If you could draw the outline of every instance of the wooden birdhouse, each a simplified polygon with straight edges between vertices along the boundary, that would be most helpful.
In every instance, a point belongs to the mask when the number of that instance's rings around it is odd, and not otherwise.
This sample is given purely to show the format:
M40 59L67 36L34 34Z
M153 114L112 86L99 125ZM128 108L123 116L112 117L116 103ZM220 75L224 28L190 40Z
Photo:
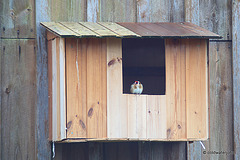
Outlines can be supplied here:
M51 141L77 142L86 141L119 141L130 140L153 141L193 141L208 139L208 135L209 83L208 61L209 39L220 38L220 36L190 23L119 23L101 22L97 23L85 22L76 23L70 22L43 22L42 25L47 29L48 51L49 104L49 133ZM130 85L136 81L140 81L143 85L143 93L138 95L130 93Z

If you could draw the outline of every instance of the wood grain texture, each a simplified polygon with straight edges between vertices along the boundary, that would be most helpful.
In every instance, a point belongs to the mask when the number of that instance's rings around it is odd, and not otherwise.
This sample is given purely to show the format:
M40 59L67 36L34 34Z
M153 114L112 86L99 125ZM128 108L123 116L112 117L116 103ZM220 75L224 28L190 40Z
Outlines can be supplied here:
M95 38L89 39L89 40L87 48L87 137L90 138L99 138L106 137L107 135L107 118L107 66L106 59L107 55L106 54L107 50L106 45L106 39L93 39Z
M1 21L0 28L0 37L7 38L35 38L35 1L33 0L23 0L19 1L11 0L4 0L0 2L0 17Z
M166 97L165 95L157 96L152 95L148 97L147 98L147 129L147 136L145 136L149 139L166 139L167 137L166 131L167 129L167 122L166 109L167 111L166 102Z
M128 127L128 122L127 115L128 117L127 96L122 96L123 88L123 83L122 74L118 74L123 72L122 71L122 44L121 39L113 38L108 38L107 41L107 95L107 137L112 138L127 138L128 130L127 125Z
M48 1L49 11L48 15L49 14L51 21L57 22L61 21L65 21L65 22L69 21L70 22L74 22L85 21L87 13L86 12L87 10L86 6L87 1L83 0L79 1L73 0L60 0L62 1L56 0L46 0Z
M233 113L234 113L233 117L234 123L234 159L240 159L240 132L239 134L240 128L240 120L239 116L240 112L240 100L239 102L240 96L240 83L239 85L240 77L240 73L239 75L240 67L240 46L239 42L240 36L240 23L239 25L240 18L240 14L239 16L240 10L240 2L236 0L233 0L232 3L232 59L233 79Z
M81 39L68 38L66 41L66 55L67 83L67 137L70 138L78 138L76 137L86 138L87 134L87 117L86 119L87 113L87 58L87 40L85 39Z
M185 17L186 17L185 21L190 22L191 22L202 27L222 36L224 40L231 40L231 34L232 30L231 25L231 9L232 9L231 5L231 1L226 0L218 1L207 1L205 0L200 3L198 0L185 0Z
M189 45L186 49L186 102L187 114L186 112L187 120L187 138L194 138L199 137L207 139L208 137L208 120L207 122L208 116L208 106L207 91L208 93L207 86L208 88L207 79L207 43L205 39L201 40L195 39L197 40L192 40L188 42L188 46Z
M137 2L137 22L180 22L184 21L184 1L182 0L178 1L178 0L167 1L149 0L140 0L138 1Z
M37 153L36 155L35 126L36 122L35 119L36 89L36 67L35 41L33 40L2 40L1 57L1 112L1 121L2 119L1 128L1 153L2 151L1 159L36 159ZM30 151L32 152L25 152Z
M128 115L128 138L133 138L146 139L147 137L147 112L147 95L141 95L141 96L133 94L129 94L127 95Z
M187 110L186 105L186 51L187 43L189 40L167 39L168 40L165 40L166 49L165 47L166 57L166 89L167 121L167 131L166 129L168 139L187 138L186 127L186 114ZM192 45L189 42L188 45Z
M106 0L104 1L100 1L97 6L96 4L95 10L98 9L100 9L96 11L98 11L99 15L97 20L101 22L136 22L136 11L137 13L136 6L136 0L124 0L118 1ZM88 17L93 14L94 16L96 15L90 12L88 15Z

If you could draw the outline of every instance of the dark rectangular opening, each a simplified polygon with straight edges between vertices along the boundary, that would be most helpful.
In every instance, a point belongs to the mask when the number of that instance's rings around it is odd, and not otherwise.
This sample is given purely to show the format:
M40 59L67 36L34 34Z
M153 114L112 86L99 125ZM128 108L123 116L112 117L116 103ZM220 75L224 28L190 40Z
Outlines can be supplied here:
M164 39L152 38L145 38L141 39L133 38L127 38L122 40L122 47L123 69L123 93L130 94L130 88L132 84L136 81L140 81L143 85L143 90L142 94L153 95L165 95L165 91L166 85L165 81L166 77L165 70L165 48Z

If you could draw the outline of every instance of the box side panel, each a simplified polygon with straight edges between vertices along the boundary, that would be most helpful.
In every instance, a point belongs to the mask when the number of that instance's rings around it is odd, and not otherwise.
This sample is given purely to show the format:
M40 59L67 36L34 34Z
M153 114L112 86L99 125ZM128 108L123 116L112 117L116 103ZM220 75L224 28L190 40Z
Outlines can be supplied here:
M48 41L47 44L48 42L48 97L49 113L49 140L52 140L52 41ZM46 33L49 34L49 32Z
M128 136L128 112L127 97L122 94L123 93L122 70L122 43L121 39L115 38L107 38L107 137L110 138L127 138Z
M167 112L166 116L167 120L167 128L166 132L167 135L167 139L186 139L186 102L185 104L186 96L186 41L188 40L182 39L167 39L165 40L166 74L166 103L167 107L166 112Z
M207 135L208 129L208 101L207 94L208 90L207 71L207 41L203 39L196 39L192 40L188 40L187 44L186 53L186 97L187 119L187 139L196 138L207 138L208 134Z

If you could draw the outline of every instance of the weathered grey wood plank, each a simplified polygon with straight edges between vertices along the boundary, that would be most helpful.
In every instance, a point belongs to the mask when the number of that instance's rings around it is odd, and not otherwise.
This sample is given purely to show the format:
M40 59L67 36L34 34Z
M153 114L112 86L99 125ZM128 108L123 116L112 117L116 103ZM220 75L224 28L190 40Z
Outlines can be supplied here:
M137 160L138 158L138 142L113 142L109 143L104 143L104 148L103 159L106 160Z
M137 21L140 22L180 22L184 21L184 0L175 0L169 1L165 0L161 1L157 0L141 0L137 1Z
M223 37L224 40L230 40L232 39L231 32L231 1L227 0L210 1L206 0L202 0L201 2L197 0L185 0L185 21L193 23L211 31Z
M0 27L0 37L9 38L35 38L35 8L34 10L35 6L34 0L1 0L0 3L0 22L1 20Z
M233 81L233 110L234 116L233 114L234 126L234 159L240 159L240 116L239 118L240 112L240 65L240 18L240 1L238 0L233 0L232 3L232 55Z
M101 22L136 22L136 0L123 0L119 1L115 0L105 0L99 2L97 6L96 4L95 10L99 11L98 14L98 18L97 20ZM90 17L92 16L90 15L94 13L88 12L88 17ZM96 0L91 0L94 1Z
M35 122L36 86L36 63L35 44L35 40L2 40L1 57L1 78L2 82L1 91L1 97L2 101L1 105L2 125L1 123L2 131L2 141L1 143L2 159L36 159L35 136L35 128L36 120Z
M58 21L64 22L65 20L65 22L69 21L70 22L74 22L85 21L86 19L86 5L87 1L85 0L46 0L48 1L48 5L49 13L48 13L50 17L51 21L60 22ZM42 1L44 0L39 0Z
M36 67L37 71L37 105L36 118L37 122L36 127L35 126L37 132L36 134L37 142L36 147L37 145L36 151L37 149L37 158L40 159L50 159L51 155L51 146L48 140L49 136L49 130L48 103L48 81L47 66L48 62L47 51L46 30L42 25L41 27L40 22L47 22L51 20L50 18L51 10L51 6L48 0L40 0L36 1L36 27L37 37L36 41L37 47L37 63Z

